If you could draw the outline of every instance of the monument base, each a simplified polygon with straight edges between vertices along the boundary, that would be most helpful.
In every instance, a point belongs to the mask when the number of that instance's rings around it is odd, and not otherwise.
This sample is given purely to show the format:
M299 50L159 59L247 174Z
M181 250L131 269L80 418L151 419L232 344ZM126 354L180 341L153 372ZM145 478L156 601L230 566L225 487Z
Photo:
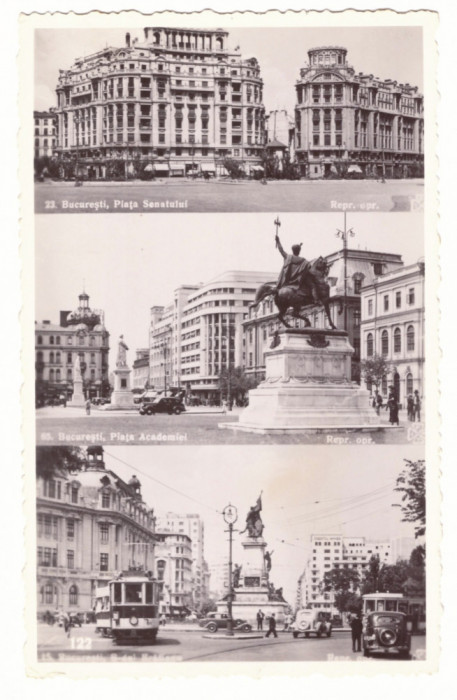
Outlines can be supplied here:
M244 620L251 624L254 630L257 628L257 614L260 608L266 617L271 616L274 612L277 624L284 623L284 618L290 606L287 602L271 600L267 589L261 590L253 588L241 588L234 591L234 599L232 603L232 617L234 621L239 620ZM227 613L227 601L222 600L217 602L217 612L222 613ZM264 620L264 628L267 627Z
M131 370L126 366L117 366L114 372L114 390L111 396L111 403L106 405L106 410L133 409L137 408L134 403L134 398L130 388L130 376Z
M348 335L345 331L311 329L285 329L274 336L272 347L266 354L266 379L256 389L249 391L249 406L240 414L239 423L224 423L222 427L257 432L297 432L305 430L328 429L359 430L369 428L381 428L380 418L370 405L369 392L351 381L351 357L354 351L348 340Z
M67 407L85 407L86 399L83 392L82 386L83 386L82 382L75 381L74 384L72 397L67 403Z

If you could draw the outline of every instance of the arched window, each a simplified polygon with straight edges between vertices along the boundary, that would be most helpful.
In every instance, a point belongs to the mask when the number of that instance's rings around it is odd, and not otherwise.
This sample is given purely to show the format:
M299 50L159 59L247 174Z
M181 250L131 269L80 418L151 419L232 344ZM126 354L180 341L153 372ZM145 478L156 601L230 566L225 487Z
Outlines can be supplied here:
M95 338L94 336L90 336L90 346L94 346L95 344Z
M58 351L57 351L55 356L55 360L57 364L60 364L61 360L61 353Z
M44 586L44 603L53 605L51 604L57 603L57 588L55 587L50 583L49 583Z
M43 360L43 352L39 351L36 354L36 361L38 362L42 362Z
M387 356L389 351L388 333L387 330L384 330L381 335L381 352L383 356Z
M54 382L54 369L50 369L49 374L49 381Z
M60 369L57 369L56 372L56 381L59 382L60 382L61 378L61 373Z
M70 587L69 592L69 604L72 605L78 605L78 587L74 584Z
M410 325L407 329L407 351L414 351L415 347L415 333L414 326Z
M54 345L54 336L51 335L49 338L49 341L50 345Z
M373 335L372 333L368 333L366 341L367 343L367 357L372 357L374 348L373 345Z
M56 340L55 341L56 345L60 345L61 344L61 340L60 336L56 336Z
M409 372L406 376L406 395L413 394L413 375Z
M70 368L68 369L67 370L67 379L70 380L72 379L72 369Z
M400 353L401 351L401 329L397 327L394 331L394 353Z
M43 339L41 335L38 335L37 338L37 343L38 345L42 345L43 343Z
M49 357L49 361L52 365L54 362L54 353L55 352L51 351Z
M72 336L68 336L67 339L67 345L72 345Z

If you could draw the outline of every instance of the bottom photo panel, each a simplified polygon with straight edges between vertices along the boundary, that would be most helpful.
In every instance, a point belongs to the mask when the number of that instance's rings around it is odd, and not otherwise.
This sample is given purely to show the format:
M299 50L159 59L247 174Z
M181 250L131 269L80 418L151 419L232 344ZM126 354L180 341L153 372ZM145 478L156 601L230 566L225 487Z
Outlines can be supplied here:
M126 673L126 662L357 662L381 667L387 659L397 671L410 670L427 659L425 487L425 459L420 446L390 447L262 447L221 449L204 447L183 450L177 447L43 446L36 451L36 611L29 600L34 619L37 667L76 662L87 664L89 674L96 663L118 662Z

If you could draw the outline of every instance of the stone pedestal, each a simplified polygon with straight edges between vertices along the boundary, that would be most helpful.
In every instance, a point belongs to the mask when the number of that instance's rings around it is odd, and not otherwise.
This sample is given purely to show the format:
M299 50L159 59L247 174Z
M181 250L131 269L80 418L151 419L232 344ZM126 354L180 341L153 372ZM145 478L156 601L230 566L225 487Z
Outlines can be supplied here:
M114 371L114 390L111 396L111 404L106 405L106 409L135 408L133 396L130 385L130 378L131 370L126 366L124 367L117 367Z
M289 606L285 601L274 599L269 588L269 576L266 570L264 554L267 544L262 537L248 537L242 542L243 552L241 563L241 573L239 585L234 588L234 599L232 603L232 614L233 620L242 619L247 621L252 625L254 630L257 628L256 614L260 608L267 617L274 613L278 624L282 623ZM222 600L217 602L217 612L227 612L227 601ZM264 630L268 627L264 624Z
M71 400L66 404L70 407L85 407L86 400L83 391L83 383L82 379L75 379L73 383L73 392Z
M249 406L240 414L239 423L227 424L223 426L255 432L266 433L274 432L285 433L316 429L354 429L380 427L380 420L369 403L369 392L351 381L351 358L354 352L348 340L348 334L344 331L329 331L314 329L283 329L274 338L272 348L265 353L266 379L256 389L249 391Z

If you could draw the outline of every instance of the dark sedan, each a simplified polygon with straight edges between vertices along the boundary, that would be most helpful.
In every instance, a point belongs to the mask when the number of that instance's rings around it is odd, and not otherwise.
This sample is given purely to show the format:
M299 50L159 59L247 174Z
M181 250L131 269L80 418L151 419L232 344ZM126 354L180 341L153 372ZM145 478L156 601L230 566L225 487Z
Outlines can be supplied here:
M210 632L215 632L221 629L227 629L228 625L228 615L224 613L212 613L198 622L199 626ZM252 630L252 626L245 620L239 619L233 619L233 631L249 632Z

